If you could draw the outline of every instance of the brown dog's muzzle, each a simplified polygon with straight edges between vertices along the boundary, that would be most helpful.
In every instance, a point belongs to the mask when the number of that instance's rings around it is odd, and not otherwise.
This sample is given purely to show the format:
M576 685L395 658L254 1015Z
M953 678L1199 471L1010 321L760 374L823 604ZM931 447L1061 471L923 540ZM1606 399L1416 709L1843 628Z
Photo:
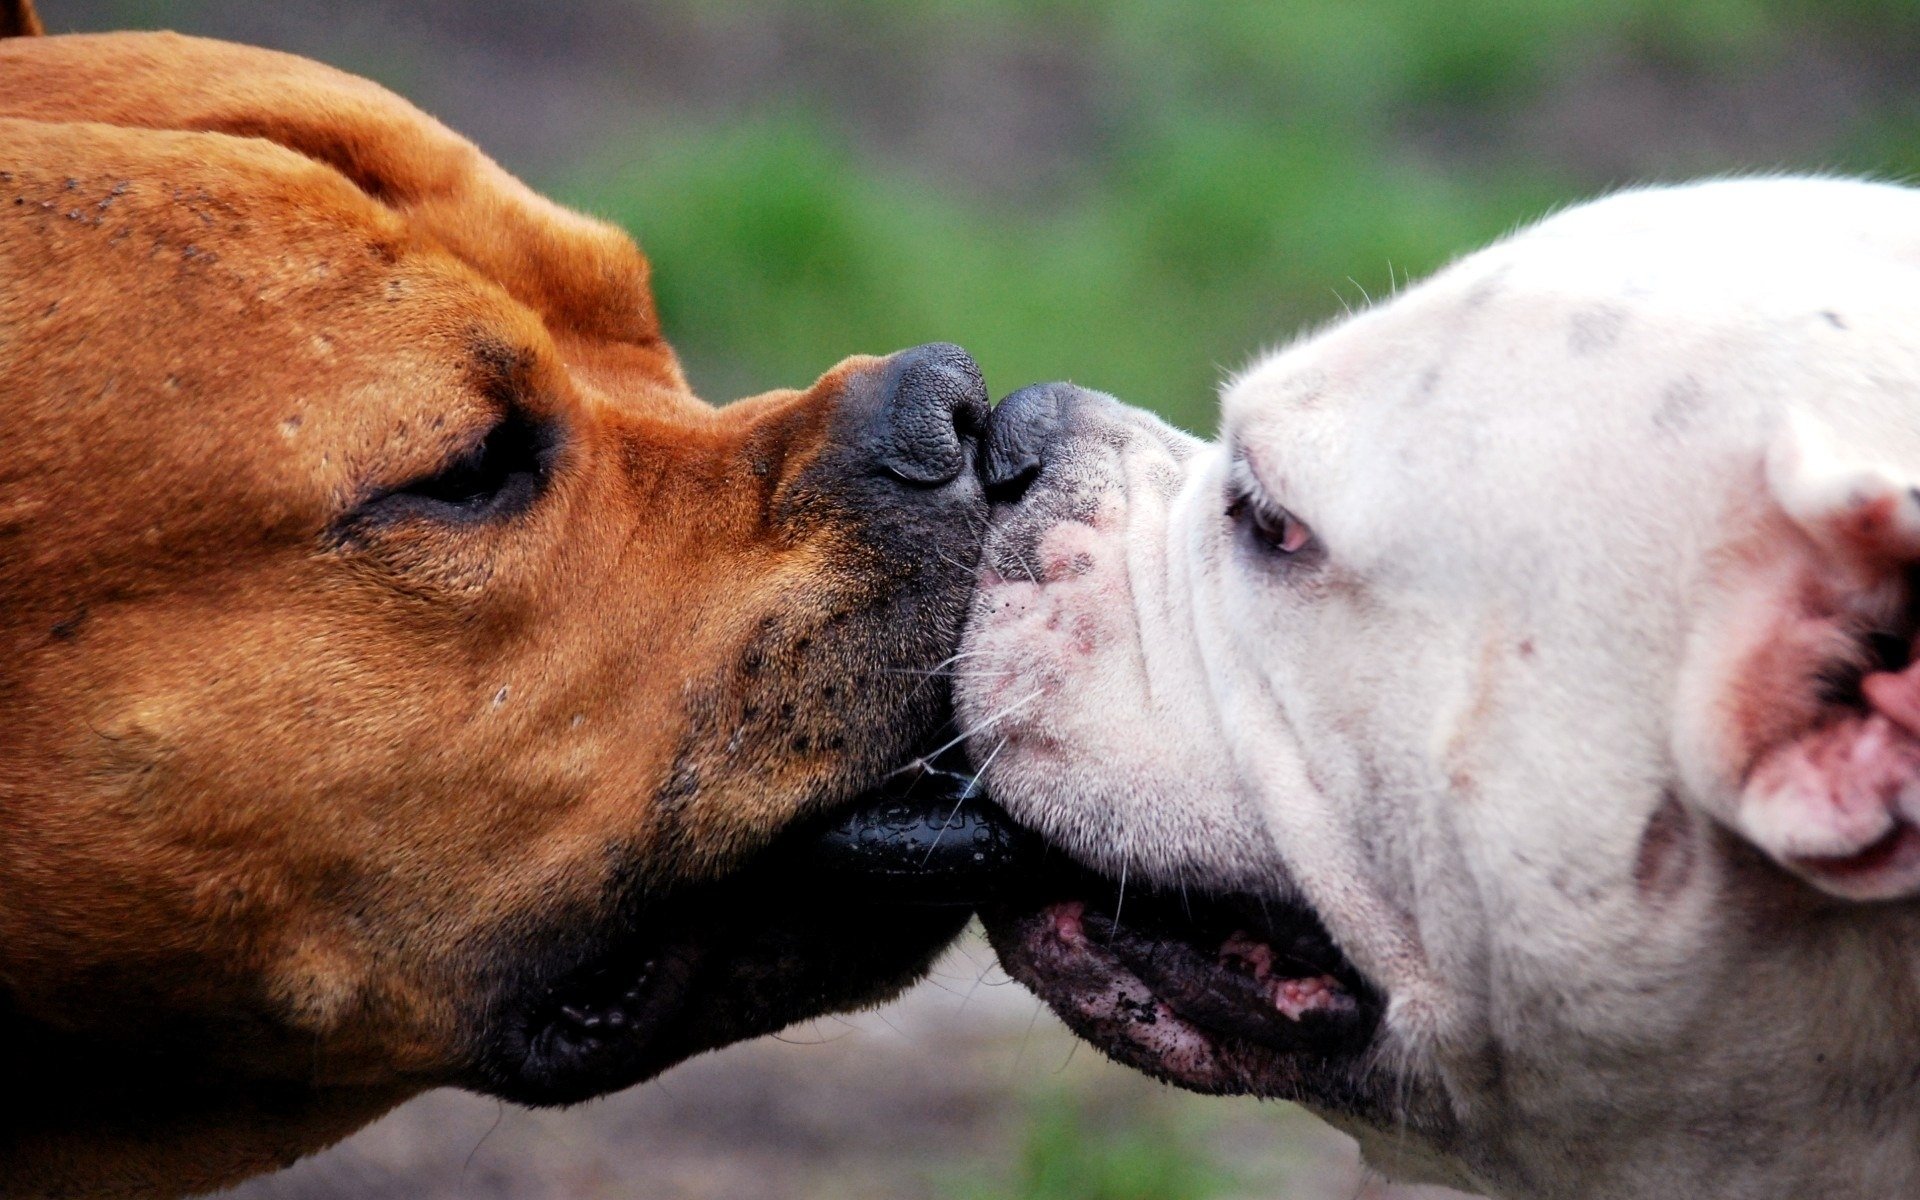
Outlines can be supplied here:
M760 536L806 558L806 574L768 596L724 668L692 689L685 727L636 833L616 851L608 891L586 907L549 913L540 934L515 933L496 945L470 1084L524 1102L568 1102L642 1079L691 1054L893 991L915 978L967 919L965 905L920 906L801 868L807 827L880 798L908 800L939 785L914 761L954 739L944 664L957 644L987 507L978 465L989 400L978 367L959 347L937 344L842 366L805 394L748 402L738 451L759 488Z

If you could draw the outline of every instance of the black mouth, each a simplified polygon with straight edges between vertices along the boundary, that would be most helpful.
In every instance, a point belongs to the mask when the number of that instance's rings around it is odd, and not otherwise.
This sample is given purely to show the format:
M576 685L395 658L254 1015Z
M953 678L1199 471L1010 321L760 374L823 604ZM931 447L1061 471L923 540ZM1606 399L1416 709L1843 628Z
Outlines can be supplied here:
M1240 895L1202 896L1119 888L1112 880L1069 871L1047 891L1028 900L983 909L989 935L1005 969L1048 1003L1069 1027L1118 1061L1189 1090L1304 1100L1359 1115L1371 1108L1361 1076L1383 1012L1384 1000L1340 951L1312 911L1296 901Z
M586 1098L646 1077L650 1034L668 1025L690 996L700 968L699 943L676 938L624 945L554 979L531 1004L510 1007L489 1061L505 1068L489 1079L487 1089L523 1103L563 1103Z
M473 1087L524 1104L571 1103L639 1082L698 1052L772 1032L810 1017L881 1001L915 982L966 924L978 902L1001 889L1029 852L1030 838L969 790L970 777L957 753L904 766L887 785L790 831L743 869L720 882L688 887L627 906L620 919L573 923L580 932L543 935L546 951L530 964L524 951L507 955L516 975L498 985Z

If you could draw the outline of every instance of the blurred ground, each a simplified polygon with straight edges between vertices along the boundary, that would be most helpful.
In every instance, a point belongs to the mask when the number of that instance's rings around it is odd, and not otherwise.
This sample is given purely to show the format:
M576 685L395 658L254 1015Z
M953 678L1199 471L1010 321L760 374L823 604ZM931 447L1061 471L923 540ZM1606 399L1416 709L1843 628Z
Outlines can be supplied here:
M1030 995L999 973L983 940L971 932L925 984L882 1011L828 1020L697 1059L626 1093L564 1111L534 1112L451 1091L425 1096L327 1153L226 1194L236 1200L605 1200L660 1197L678 1200L1440 1200L1453 1192L1384 1186L1360 1172L1353 1143L1292 1106L1199 1097L1177 1092L1109 1063L1071 1037Z

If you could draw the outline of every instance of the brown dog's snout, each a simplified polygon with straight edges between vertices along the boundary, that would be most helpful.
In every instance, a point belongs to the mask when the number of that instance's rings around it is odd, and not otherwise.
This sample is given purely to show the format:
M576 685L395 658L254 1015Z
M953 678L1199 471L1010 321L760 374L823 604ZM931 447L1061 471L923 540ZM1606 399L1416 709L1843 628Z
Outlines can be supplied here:
M893 478L914 488L941 488L971 474L976 464L978 444L988 420L988 395L980 369L963 348L949 343L932 343L890 355L879 374L872 413L857 437L878 465Z

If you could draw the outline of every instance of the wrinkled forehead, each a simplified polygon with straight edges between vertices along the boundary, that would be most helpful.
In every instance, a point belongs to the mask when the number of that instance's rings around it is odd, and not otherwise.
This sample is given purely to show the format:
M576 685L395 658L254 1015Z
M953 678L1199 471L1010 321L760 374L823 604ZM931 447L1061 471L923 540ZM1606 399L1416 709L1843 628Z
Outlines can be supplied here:
M1916 380L1908 318L1917 315L1910 269L1870 253L1856 239L1809 236L1788 245L1758 229L1718 230L1686 206L1625 209L1604 222L1582 209L1468 258L1397 298L1263 359L1229 386L1222 433L1262 486L1337 543L1400 553L1405 541L1385 534L1447 519L1508 540L1610 515L1615 528L1633 521L1710 520L1759 458L1783 407L1809 400L1844 423L1863 372Z
M1458 262L1402 295L1259 361L1227 390L1223 429L1256 456L1288 444L1396 446L1413 466L1430 452L1457 468L1461 442L1478 435L1493 460L1525 459L1561 442L1622 448L1641 456L1698 452L1702 441L1748 438L1791 397L1813 399L1844 423L1860 380L1901 388L1917 377L1912 320L1920 314L1920 197L1905 189L1832 180L1752 180L1626 193L1575 208ZM1464 428L1447 417L1465 408L1476 420Z

